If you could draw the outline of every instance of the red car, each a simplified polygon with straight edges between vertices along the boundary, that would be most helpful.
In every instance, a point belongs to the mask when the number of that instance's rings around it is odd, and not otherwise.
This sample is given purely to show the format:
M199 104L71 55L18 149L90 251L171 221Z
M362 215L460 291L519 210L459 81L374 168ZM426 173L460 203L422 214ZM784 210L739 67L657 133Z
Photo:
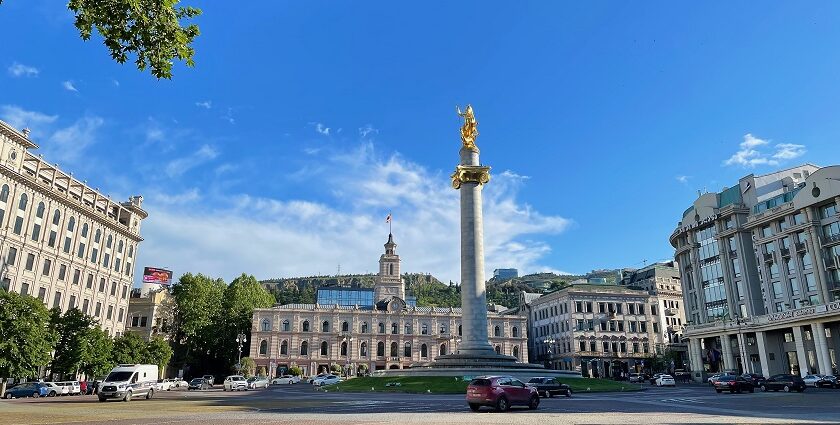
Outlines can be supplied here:
M482 405L492 407L499 411L505 411L514 405L526 406L530 409L537 409L541 401L536 388L527 386L517 379L509 376L483 376L473 379L467 387L466 400L472 411L478 411Z

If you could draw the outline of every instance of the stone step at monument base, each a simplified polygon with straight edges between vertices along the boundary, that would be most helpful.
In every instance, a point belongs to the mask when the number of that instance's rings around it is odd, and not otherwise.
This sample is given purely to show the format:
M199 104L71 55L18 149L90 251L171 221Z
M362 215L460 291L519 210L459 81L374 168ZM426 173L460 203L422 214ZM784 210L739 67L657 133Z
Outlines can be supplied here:
M524 382L528 382L532 377L549 377L558 378L561 382L565 380L582 378L580 372L546 369L540 365L523 363L466 363L457 367L453 362L445 366L439 365L435 362L427 365L414 365L407 369L376 370L371 373L372 376L385 377L426 376L450 376L461 379L468 380L475 377L493 375L512 376Z

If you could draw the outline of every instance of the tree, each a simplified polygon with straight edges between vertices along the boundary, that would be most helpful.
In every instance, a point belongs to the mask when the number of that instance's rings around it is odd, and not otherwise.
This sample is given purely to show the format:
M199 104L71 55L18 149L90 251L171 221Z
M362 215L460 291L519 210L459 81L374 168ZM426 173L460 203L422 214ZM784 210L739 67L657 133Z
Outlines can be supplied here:
M294 376L299 376L302 374L302 370L299 366L295 365L292 365L287 371L289 375Z
M250 342L250 333L252 325L252 318L254 309L271 307L276 299L252 276L243 274L231 282L225 290L222 305L222 313L218 318L219 322L217 328L222 334L215 344L221 351L222 358L228 358L229 364L233 364L239 354L238 345L235 340L238 334L245 334ZM243 348L245 353L249 352L247 343Z
M138 364L145 363L149 358L147 343L138 335L132 332L128 332L114 339L112 355L113 361L118 364Z
M259 366L257 370L257 376L264 377L267 375L266 369L265 366Z
M41 301L33 297L0 290L0 377L32 377L36 375L38 367L49 363L56 339L56 334L50 328L50 314Z
M88 340L92 334L91 330L97 325L96 321L76 308L72 308L63 313L58 309L51 310L51 325L57 335L57 342L55 346L55 352L52 363L52 372L75 375L79 373L86 359L89 347Z
M147 343L146 350L146 354L147 356L142 363L159 365L159 373L162 377L165 373L165 369L173 354L173 351L168 342L162 338L158 337L154 337Z
M363 375L367 373L369 369L369 367L367 364L361 363L363 364L359 364L357 369L358 373Z
M243 357L241 360L241 365L239 373L245 376L254 376L256 368L256 364L255 360L249 357Z
M224 321L221 317L222 311L222 303L226 286L223 280L210 278L201 274L195 275L188 273L183 275L172 289L172 294L175 301L175 318L173 330L174 341L186 347L182 360L186 363L211 371L224 373L227 369L224 365L218 365L219 344L222 336L222 330L218 326Z
M84 373L89 377L101 377L110 371L113 367L115 363L112 354L114 346L114 342L105 331L97 326L95 326L88 331L88 335L85 341L86 345L80 369Z

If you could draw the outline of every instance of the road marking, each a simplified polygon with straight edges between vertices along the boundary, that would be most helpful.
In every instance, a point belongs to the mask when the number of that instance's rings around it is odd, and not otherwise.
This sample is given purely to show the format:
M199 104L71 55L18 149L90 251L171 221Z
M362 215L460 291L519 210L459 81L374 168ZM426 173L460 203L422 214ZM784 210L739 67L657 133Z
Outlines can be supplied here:
M664 399L660 400L663 402L670 403L675 403L679 404L686 403L705 404L705 402L698 399L692 398L667 398L669 399Z

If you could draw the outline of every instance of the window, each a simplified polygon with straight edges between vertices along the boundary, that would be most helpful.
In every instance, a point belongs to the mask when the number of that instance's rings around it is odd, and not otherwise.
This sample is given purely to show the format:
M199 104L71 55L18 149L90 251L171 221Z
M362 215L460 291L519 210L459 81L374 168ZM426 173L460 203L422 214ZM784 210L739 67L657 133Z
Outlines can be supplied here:
M837 207L835 203L832 203L825 206L820 209L820 214L822 219L830 218L836 215L837 215Z
M501 335L501 329L497 324L494 329L494 337L500 337Z
M106 248L111 248L112 244L112 235L108 235L107 239L106 240Z
M281 343L280 348L280 354L283 355L288 355L288 342L285 340L284 339Z
M46 302L46 290L44 287L40 287L42 288L39 288L38 299L42 302Z
M84 314L88 314L89 306L89 300L84 298L83 303L82 311Z
M126 299L127 299L129 285L124 285L122 289L122 293L121 298Z
M411 352L411 343L409 342L405 342L404 347L404 354L403 352L404 357L411 357L412 353Z
M75 285L79 285L80 283L80 275L81 271L79 269L75 269L74 272L73 279L72 283Z
M391 330L391 334L398 334L398 324L396 323L392 323Z
M347 321L343 321L345 322L342 322L342 332L348 332L349 330L349 324Z
M27 195L25 193L21 195L19 203L19 212L16 218L15 222L14 229L13 228L14 233L20 235L22 231L23 223L23 216L22 216L26 209L28 201Z
M94 317L99 317L101 312L101 302L97 302L96 304Z
M776 262L772 262L770 263L769 264L769 272L771 279L775 279L780 277L779 269L778 264L774 263Z
M788 225L786 220L784 218L778 221L778 222L780 230L783 232L789 228L789 225Z
M261 330L264 331L270 331L271 329L271 323L268 318L264 318L261 323Z
M762 237L768 237L772 236L772 229L770 226L766 226L762 228Z
M267 356L268 347L268 343L266 340L262 340L260 343L259 350L259 355L265 356L266 354Z
M447 349L446 344L441 344L439 348L439 355L442 356L446 355L447 353Z
M772 283L774 298L778 298L782 297L783 293L783 290L781 282L777 281Z
M362 322L361 326L360 327L360 332L364 334L364 333L368 333L368 326L367 322Z
M739 258L735 258L733 259L732 260L732 264L734 275L737 278L741 276L741 271L740 260Z
M107 311L106 321L107 320L111 320L113 315L113 305L109 305Z
M66 277L66 272L67 268L66 265L62 264L59 266L58 279L64 281Z
M360 345L360 357L366 357L368 356L367 347L367 343L363 342Z
M412 328L411 324L407 323L404 326L404 334L408 335L412 334Z
M328 321L324 321L322 324L321 328L321 332L329 332L330 328L330 325Z
M428 356L428 348L426 344L422 344L420 350L420 354L421 358L427 358Z
M6 263L7 265L14 266L16 261L17 252L18 252L17 248L13 247L10 247L7 254Z
M303 341L301 344L300 349L300 355L304 356L308 355L308 343L307 341Z
M809 292L818 290L817 289L817 287L815 279L814 274L810 273L805 275L806 289Z
M115 296L116 294L117 285L116 282L112 282L110 294L111 296Z
M290 331L290 323L288 320L284 320L283 324L282 325L282 330L287 332Z
M308 321L304 321L302 324L302 332L309 332L310 330L310 325Z
M123 247L124 245L122 240L121 239L118 243L118 250L117 248L118 253L122 253L123 251Z
M51 230L49 234L48 242L48 246L52 248L55 247L56 239L57 239L57 235L56 231L52 230Z
M803 224L805 221L805 215L804 213L800 211L793 216L793 220L795 225Z
M518 333L518 329L517 327L513 327L511 330L512 337L517 338L515 337L519 337Z
M110 263L110 254L106 253L105 254L103 260L103 266L107 268L109 267Z
M383 334L385 333L385 327L384 323L380 322L378 325L378 333Z
M119 309L118 317L118 321L121 322L123 321L124 313L124 309L122 308Z
M56 291L54 295L54 296L53 308L61 308L62 294L60 291Z
M9 189L8 185L4 184L0 190L0 226L2 226L5 213L6 202L8 201Z
M820 296L816 294L812 294L814 295L810 295L808 299L810 304L813 305L821 304L820 303ZM827 327L826 330L826 331L830 331Z
M20 294L23 295L29 295L29 284L25 282L24 281L21 285L20 290ZM8 287L5 288L8 290Z
M328 354L328 343L325 341L323 341L320 346L320 355L323 356L327 356Z
M441 323L439 327L439 333L442 334L447 334L448 330L447 331L447 326L445 323Z
M340 356L342 356L346 357L348 354L348 347L347 342L342 342L340 348Z
M50 274L51 268L52 263L50 259L44 259L43 266L42 275L47 276L51 275Z
M799 284L797 278L791 276L790 281L791 296L795 296L799 295L800 291Z
M100 278L99 285L99 289L98 287L99 292L104 292L105 290L105 284L106 286L105 280L104 278Z
M115 263L114 269L115 271L119 272L121 271L120 267L121 263L121 259L116 257L114 265Z
M34 254L30 253L27 256L25 267L26 270L31 271L33 270L34 266L35 257Z
M812 269L812 261L810 253L805 253L800 256L800 260L803 269L808 270Z
M385 347L384 342L380 341L377 345L377 356L380 357L384 357L385 355Z

